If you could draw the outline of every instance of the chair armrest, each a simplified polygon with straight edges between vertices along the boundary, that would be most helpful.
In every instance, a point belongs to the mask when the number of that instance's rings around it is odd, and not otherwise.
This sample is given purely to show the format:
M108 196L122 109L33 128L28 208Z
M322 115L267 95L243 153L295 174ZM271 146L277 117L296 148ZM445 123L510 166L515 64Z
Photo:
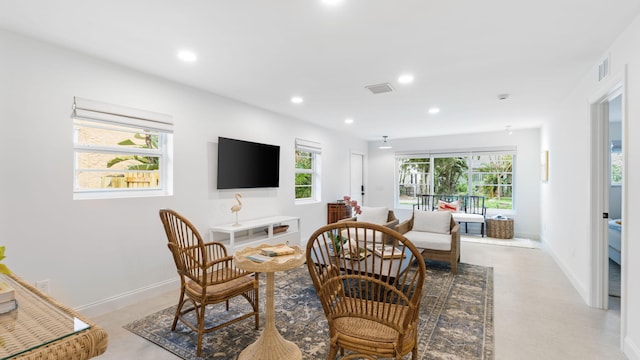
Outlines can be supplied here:
M402 222L397 225L396 224L395 230L400 233L403 234L404 234L410 231L412 227L412 219L410 219Z
M394 219L394 220L389 221L382 225L389 228L393 230L395 230L396 226L399 224L399 220L398 219Z
M205 264L207 271L211 276L211 283L220 283L229 281L238 278L249 275L254 274L254 272L245 271L238 268L234 266L233 256L228 256L226 257L220 258L210 261Z

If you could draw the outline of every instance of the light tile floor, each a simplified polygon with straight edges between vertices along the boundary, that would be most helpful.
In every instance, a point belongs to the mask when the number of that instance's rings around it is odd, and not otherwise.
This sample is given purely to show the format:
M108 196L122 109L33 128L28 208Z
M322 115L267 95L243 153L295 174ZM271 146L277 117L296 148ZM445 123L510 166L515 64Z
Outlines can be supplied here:
M612 298L611 310L605 311L591 308L586 305L548 253L541 247L535 249L463 242L461 246L462 262L494 267L494 301L495 359L516 359L520 360L535 359L626 359L620 350L620 326L619 299ZM109 348L99 359L146 359L161 360L178 358L159 347L123 329L122 325L176 303L177 292L171 292L97 318L92 319L109 332Z

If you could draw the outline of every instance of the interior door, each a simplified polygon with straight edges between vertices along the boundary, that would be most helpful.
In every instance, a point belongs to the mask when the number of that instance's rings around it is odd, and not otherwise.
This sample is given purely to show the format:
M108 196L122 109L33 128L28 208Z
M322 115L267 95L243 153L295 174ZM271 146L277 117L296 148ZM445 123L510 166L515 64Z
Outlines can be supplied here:
M363 174L364 168L363 163L364 159L364 155L360 154L352 153L350 163L350 195L352 199L357 200L359 205L364 205L364 197L365 193L364 191Z

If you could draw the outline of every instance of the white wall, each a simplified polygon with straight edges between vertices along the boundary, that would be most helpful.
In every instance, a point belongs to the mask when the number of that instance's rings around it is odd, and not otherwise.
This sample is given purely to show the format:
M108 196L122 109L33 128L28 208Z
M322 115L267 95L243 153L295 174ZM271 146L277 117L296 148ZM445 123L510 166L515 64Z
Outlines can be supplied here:
M591 140L590 103L610 89L617 78L624 80L625 66L627 70L625 93L626 115L622 125L625 163L622 198L623 235L622 306L622 317L623 351L629 359L640 359L640 307L631 305L640 303L640 287L626 284L637 284L637 278L640 273L640 244L635 240L640 232L640 225L637 220L640 216L640 209L631 205L640 201L640 188L634 185L640 183L640 168L634 160L640 157L640 145L632 140L640 136L639 122L640 116L640 46L640 17L637 17L606 52L610 54L610 78L599 84L597 80L597 63L571 93L561 103L555 116L541 131L541 144L550 149L550 181L542 187L542 220L546 227L543 237L554 257L587 303L591 292L590 229L591 222L600 220L590 218L590 206L592 191L589 187L592 163L590 156L592 144Z
M187 216L206 235L209 225L231 223L236 219L230 211L235 191L216 191L215 186L216 138L222 136L281 145L280 188L264 190L242 190L244 206L239 216L246 219L279 214L301 216L302 242L317 228L326 223L326 202L340 198L349 192L349 182L330 174L349 174L349 155L353 149L366 154L367 142L217 96L72 52L0 30L0 47L2 51L0 105L0 151L3 155L1 184L0 243L7 246L5 263L29 283L50 278L52 295L68 305L96 314L127 303L164 286L174 286L177 277L158 215L158 208L171 207ZM166 197L101 200L72 200L73 160L71 106L75 96L169 114L174 117L174 196ZM296 206L294 200L294 151L295 137L316 141L323 145L323 199L319 203Z
M369 142L369 173L376 176L368 176L368 194L369 204L376 206L383 206L394 207L395 181L395 152L439 150L453 150L509 146L515 146L517 150L516 162L514 166L514 195L515 209L511 211L500 210L500 213L514 218L514 231L516 236L538 239L540 235L540 207L539 203L540 183L540 146L539 129L514 130L512 136L503 131L473 134L404 139L390 139L394 148L386 150L378 149L379 142ZM410 217L411 209L396 209L397 217L402 220ZM496 214L492 211L489 216Z

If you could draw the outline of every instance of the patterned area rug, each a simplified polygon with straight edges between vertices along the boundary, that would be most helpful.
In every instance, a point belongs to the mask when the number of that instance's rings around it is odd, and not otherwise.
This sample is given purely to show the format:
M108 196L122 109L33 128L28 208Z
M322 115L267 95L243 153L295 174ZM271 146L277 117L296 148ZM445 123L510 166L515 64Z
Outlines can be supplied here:
M452 276L448 266L428 262L426 284L420 312L418 358L422 360L441 359L480 359L489 360L494 358L493 301L493 268L459 263L457 276ZM276 274L275 294L276 326L283 337L295 343L300 347L304 359L326 359L328 352L328 326L305 264L304 265L296 269ZM252 318L204 335L202 358L195 357L195 346L198 336L179 322L175 332L169 331L175 310L174 306L127 324L124 328L158 345L184 359L235 359L242 350L258 338L264 323L264 314L260 315L261 330L255 330ZM208 318L217 319L227 314L223 304L208 309ZM249 308L244 299L238 298L232 301L230 313L239 308L247 312ZM261 311L265 306L265 280L264 275L261 279ZM412 358L409 353L405 358Z

